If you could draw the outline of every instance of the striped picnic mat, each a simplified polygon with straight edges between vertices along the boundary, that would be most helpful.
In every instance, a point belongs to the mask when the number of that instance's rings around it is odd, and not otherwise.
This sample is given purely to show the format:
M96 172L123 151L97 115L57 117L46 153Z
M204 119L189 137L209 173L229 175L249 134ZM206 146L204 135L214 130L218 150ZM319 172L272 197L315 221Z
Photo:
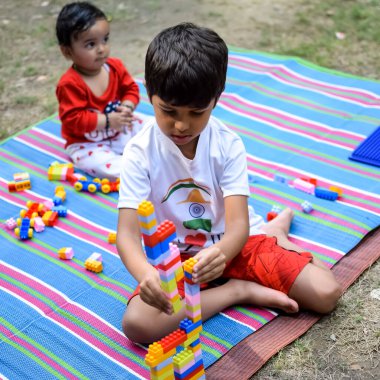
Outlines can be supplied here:
M144 362L145 348L131 343L121 333L121 321L127 299L136 284L121 263L114 246L107 242L108 232L115 231L117 218L117 195L78 193L66 183L68 218L60 218L57 226L35 235L32 240L21 242L3 224L8 218L17 216L28 200L39 202L52 198L58 182L48 182L47 169L51 161L67 162L60 135L59 120L53 116L0 144L0 379L75 379L132 379L149 377L149 371ZM230 53L227 87L213 113L242 137L247 149L251 188L250 202L259 214L266 215L274 204L281 207L290 206L296 211L290 238L332 266L370 231L380 224L380 169L348 160L351 151L380 124L380 83L326 70L297 59L234 49ZM205 366L210 366L246 337L277 316L273 310L238 306L224 311L206 322L201 337ZM335 202L320 199L273 180L276 174L290 179L305 177L317 178L320 187L340 186L344 196ZM32 180L32 190L10 194L6 187L15 172L28 171ZM100 275L84 270L84 262L93 251L103 254L104 270ZM143 97L138 111L146 115L153 115L141 78L137 77ZM75 257L70 262L57 259L57 250L62 247L74 247ZM307 199L315 208L311 214L302 213L300 204Z

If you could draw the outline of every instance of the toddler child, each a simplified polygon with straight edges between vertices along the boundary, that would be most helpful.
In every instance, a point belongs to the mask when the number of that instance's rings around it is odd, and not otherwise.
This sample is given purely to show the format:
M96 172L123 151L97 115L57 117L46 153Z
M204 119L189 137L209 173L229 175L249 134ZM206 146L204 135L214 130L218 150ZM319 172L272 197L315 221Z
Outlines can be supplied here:
M185 23L164 30L155 37L149 46L146 57L145 76L147 92L154 109L155 119L145 125L142 131L127 144L122 160L117 239L118 252L125 266L139 284L130 300L122 322L124 332L130 340L146 343L158 340L178 327L179 321L185 317L185 310L173 315L172 306L161 288L158 271L147 262L141 243L141 234L136 211L140 202L146 199L153 202L158 223L166 219L173 221L177 229L176 242L184 259L193 255L198 261L194 268L193 281L202 284L201 298L202 318L206 320L223 309L236 304L249 304L277 308L290 313L297 312L301 307L325 314L333 309L341 292L340 287L327 267L312 255L288 240L288 232L294 213L288 208L266 225L248 206L249 191L245 148L240 137L210 115L225 87L228 53L225 42L212 30ZM209 283L219 278L225 281L212 288ZM183 285L179 284L180 292L183 297Z
M108 19L101 10L87 2L74 2L64 6L60 12L56 24L56 34L61 51L65 58L72 61L72 65L60 79L56 89L56 93L59 104L59 114L62 125L62 136L66 141L65 147L75 166L93 176L115 180L120 174L121 155L127 142L136 132L139 128L133 117L133 112L139 101L139 88L120 60L116 58L109 57L110 52L109 39L110 31Z

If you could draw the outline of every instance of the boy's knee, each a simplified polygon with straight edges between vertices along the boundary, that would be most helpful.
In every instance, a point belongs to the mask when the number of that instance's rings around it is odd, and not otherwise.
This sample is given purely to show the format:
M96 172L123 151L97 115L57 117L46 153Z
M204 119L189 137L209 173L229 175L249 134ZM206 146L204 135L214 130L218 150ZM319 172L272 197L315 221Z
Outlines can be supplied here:
M128 339L134 342L146 343L148 338L146 335L147 327L144 323L144 319L140 316L142 315L138 316L132 312L126 312L123 318L122 323L122 328L124 333Z

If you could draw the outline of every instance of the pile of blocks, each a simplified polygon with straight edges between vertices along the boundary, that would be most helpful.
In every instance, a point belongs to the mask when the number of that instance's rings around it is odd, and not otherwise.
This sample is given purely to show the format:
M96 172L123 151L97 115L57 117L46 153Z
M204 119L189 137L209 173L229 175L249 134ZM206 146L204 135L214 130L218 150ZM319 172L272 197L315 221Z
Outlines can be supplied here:
M33 236L33 230L36 232L42 232L46 226L53 227L57 222L59 217L67 217L67 208L62 204L66 198L66 192L62 186L58 186L55 190L55 195L52 200L47 200L42 203L40 203L29 201L26 202L26 209L20 210L20 217L16 219L12 217L6 220L5 225L8 230L14 230L15 235L21 240L31 239Z
M174 313L178 312L183 306L178 292L177 281L184 279L185 289L186 318L181 321L178 329L160 340L150 345L144 361L150 368L151 380L179 379L183 380L194 379L205 379L203 360L200 339L200 334L202 330L202 323L200 297L200 286L192 281L193 266L197 263L194 258L188 259L182 266L178 247L171 242L176 238L175 225L169 221L164 221L158 227L152 202L143 201L139 206L138 215L148 261L158 269L160 276L162 288L173 305Z

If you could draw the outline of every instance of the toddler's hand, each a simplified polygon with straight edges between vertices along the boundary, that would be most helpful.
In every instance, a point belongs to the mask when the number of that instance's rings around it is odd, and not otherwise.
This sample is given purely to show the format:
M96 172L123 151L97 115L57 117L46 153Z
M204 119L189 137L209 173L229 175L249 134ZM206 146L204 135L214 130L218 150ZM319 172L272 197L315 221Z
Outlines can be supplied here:
M211 281L221 276L226 266L226 257L218 247L212 246L211 247L204 249L193 257L199 261L193 266L193 281L197 283L202 283Z
M173 314L173 308L171 303L163 291L161 287L161 283L158 271L152 267L152 269L145 277L140 284L140 296L143 301L148 304L169 315Z
M116 112L112 112L108 114L109 121L110 125L110 128L123 132L126 125L129 128L131 128L133 119L133 115L131 110L129 108L121 106L117 106Z

